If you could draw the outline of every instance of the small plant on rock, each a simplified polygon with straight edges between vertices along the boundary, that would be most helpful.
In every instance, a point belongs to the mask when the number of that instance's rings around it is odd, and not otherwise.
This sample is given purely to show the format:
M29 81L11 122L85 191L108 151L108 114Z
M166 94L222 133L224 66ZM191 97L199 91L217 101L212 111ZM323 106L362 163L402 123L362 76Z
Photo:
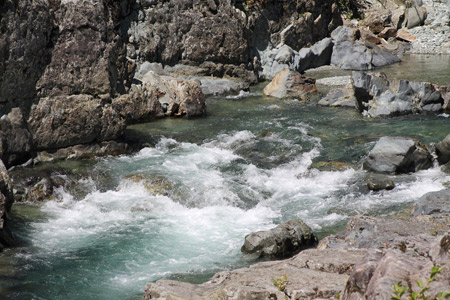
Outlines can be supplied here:
M288 279L286 274L285 273L282 277L274 278L273 277L272 281L275 287L277 287L279 291L284 291L288 282Z
M402 300L403 295L405 295L409 290L409 294L406 299L409 300L439 300L446 299L450 298L450 292L443 291L438 294L436 298L432 298L428 295L425 294L430 288L429 284L434 281L436 281L436 276L445 268L437 266L438 267L432 267L429 279L425 285L422 280L415 281L420 289L419 291L413 291L408 287L403 285L401 281L394 285L394 290L392 294L391 300Z

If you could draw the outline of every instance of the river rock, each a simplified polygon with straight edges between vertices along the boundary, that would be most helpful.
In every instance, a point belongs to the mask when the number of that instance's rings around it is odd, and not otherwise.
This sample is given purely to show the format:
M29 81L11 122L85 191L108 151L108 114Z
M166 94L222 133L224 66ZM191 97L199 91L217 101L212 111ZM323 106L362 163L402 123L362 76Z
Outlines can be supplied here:
M14 200L12 188L12 183L7 170L5 166L0 159L0 252L4 246L11 246L16 245L9 226L9 222L7 214L10 210Z
M200 84L196 81L179 79L169 76L160 76L151 71L142 77L143 82L156 88L163 94L159 98L160 103L168 103L170 108L165 114L170 115L193 117L203 116L206 112L205 96L202 91Z
M279 225L273 229L266 231L261 231L247 235L244 244L241 249L242 252L249 254L255 254L260 257L271 257L284 258L295 254L303 249L315 246L317 243L317 239L312 232L312 231L302 220L298 219L299 220L292 220Z
M353 265L364 258L367 250L351 249L332 249L320 250L310 249L302 252L290 259L279 261L258 263L249 267L226 272L217 273L210 281L198 285L169 280L159 280L154 283L148 283L143 300L154 299L253 299L334 299L343 289ZM276 285L273 280L280 280L281 284Z
M353 88L350 86L346 86L348 87L334 89L330 90L326 96L321 99L318 103L318 104L323 106L340 107L350 107L355 108L356 106L356 99L355 97Z
M369 190L375 191L386 190L392 190L395 186L395 185L392 179L391 179L386 176L381 176L371 175L366 181Z
M269 84L265 87L263 91L263 95L268 96L279 98L286 98L288 97L301 99L306 100L308 96L312 93L317 92L317 89L315 85L315 79L302 77L299 72L288 70L290 69L286 69L279 72Z
M421 7L413 6L415 7L408 8L406 11L406 21L407 19L406 25L408 29L418 26L423 25L427 16L427 11L425 7Z
M412 214L413 216L424 215L442 214L450 216L450 189L427 193L417 200L413 208Z
M450 160L450 134L449 134L440 142L436 143L436 153L438 162L442 165L448 163Z
M363 164L364 169L365 169L380 173L405 173L414 172L432 167L432 157L426 147L420 141L402 137L381 137L370 152Z
M395 116L416 113L437 113L443 110L444 99L442 97L438 86L427 82L412 82L405 80L399 80L389 81L384 73L375 73L369 74L362 72L352 72L352 82L357 102L357 108L365 115L370 117L389 116Z

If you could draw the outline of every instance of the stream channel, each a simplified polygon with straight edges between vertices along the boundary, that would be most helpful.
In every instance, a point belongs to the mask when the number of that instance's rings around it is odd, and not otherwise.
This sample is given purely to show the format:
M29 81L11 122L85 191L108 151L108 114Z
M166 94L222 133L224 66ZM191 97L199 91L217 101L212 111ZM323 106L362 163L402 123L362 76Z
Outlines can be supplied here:
M363 159L380 137L400 135L416 138L428 144L442 140L450 131L450 120L447 115L414 115L391 118L368 119L362 116L354 109L318 107L315 102L305 103L295 100L280 100L261 96L262 85L258 85L246 97L212 97L207 99L208 116L196 120L166 119L128 127L126 134L146 140L149 146L132 155L79 161L40 164L30 172L44 169L58 171L62 179L76 178L76 182L69 187L55 190L55 199L41 204L15 203L10 215L19 247L7 250L0 255L0 299L77 299L90 300L107 299L128 300L141 299L147 282L167 278L199 283L207 280L216 272L246 266L256 261L239 252L247 233L271 228L290 219L301 218L311 227L319 238L342 229L350 216L358 214L378 216L393 216L407 213L412 203L425 193L444 189L450 181L450 176L438 167L416 173L392 177L397 187L390 191L370 192L365 183L368 173L361 168ZM406 56L403 63L384 68L389 78L402 78L450 85L450 56ZM313 71L307 73L317 78L350 74L346 71Z

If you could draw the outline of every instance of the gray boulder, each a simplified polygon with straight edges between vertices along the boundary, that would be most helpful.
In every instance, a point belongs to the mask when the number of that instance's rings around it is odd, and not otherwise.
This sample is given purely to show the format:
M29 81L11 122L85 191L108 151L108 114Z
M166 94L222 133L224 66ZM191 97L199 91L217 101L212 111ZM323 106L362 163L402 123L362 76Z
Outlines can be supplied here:
M450 134L449 134L440 142L436 143L436 151L437 159L440 165L447 164L450 160Z
M369 154L363 164L364 169L380 173L405 173L414 172L432 167L432 156L424 145L419 141L403 137L381 137Z
M425 215L429 215L440 214L450 216L450 189L427 193L417 200L413 208L412 216Z
M425 7L420 7L415 6L408 8L405 13L406 15L406 25L408 29L418 26L424 25L427 15L427 11Z
M354 90L350 87L347 87L343 88L339 88L330 90L326 96L321 99L318 103L318 104L323 106L340 107L348 107L355 108L356 106L356 99L354 95Z
M249 254L255 254L261 257L269 257L284 258L293 255L306 248L312 247L317 244L317 240L312 231L302 220L298 219L299 220L292 220L279 225L273 229L266 231L261 231L249 234L245 238L245 242L241 249L242 252Z
M363 72L355 72L352 73L352 82L355 93L356 101L358 110L368 117L391 116L395 116L416 113L433 113L442 112L444 101L438 86L425 82L412 82L405 80L397 80L389 81L384 73L374 73L370 74Z
M331 58L331 64L342 69L357 70L370 70L374 68L392 64L401 61L398 57L389 51L367 41L356 40L360 37L360 32L345 26L340 26L332 32L331 37L334 42Z
M388 178L387 176L377 175L373 175L368 178L367 178L366 182L369 189L370 190L374 191L387 190L392 190L395 186L395 185L392 179Z

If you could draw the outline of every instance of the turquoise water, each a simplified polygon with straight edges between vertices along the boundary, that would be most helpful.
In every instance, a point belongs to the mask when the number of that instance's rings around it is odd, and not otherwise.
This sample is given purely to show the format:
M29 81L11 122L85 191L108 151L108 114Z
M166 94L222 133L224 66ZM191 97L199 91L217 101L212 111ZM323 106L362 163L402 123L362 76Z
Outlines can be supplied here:
M0 256L0 299L141 299L146 282L164 278L172 278L192 282L203 282L216 272L248 265L253 262L252 258L243 256L239 251L245 235L253 231L267 229L292 218L301 218L321 237L340 229L351 215L359 214L387 216L408 208L411 202L427 192L443 189L450 177L437 167L414 174L394 177L396 187L393 191L369 192L364 182L367 173L361 169L361 163L378 138L385 135L408 135L432 144L450 133L449 117L416 115L387 119L366 119L352 109L325 108L293 100L279 100L260 96L261 87L256 87L251 94L241 98L208 98L208 117L193 120L169 119L129 127L127 134L147 142L149 146L134 155L106 158L85 162L48 165L53 170L78 169L83 176L76 177L76 185L56 191L55 200L41 205L16 204L11 214L21 247L9 250ZM328 167L332 163L340 168Z

